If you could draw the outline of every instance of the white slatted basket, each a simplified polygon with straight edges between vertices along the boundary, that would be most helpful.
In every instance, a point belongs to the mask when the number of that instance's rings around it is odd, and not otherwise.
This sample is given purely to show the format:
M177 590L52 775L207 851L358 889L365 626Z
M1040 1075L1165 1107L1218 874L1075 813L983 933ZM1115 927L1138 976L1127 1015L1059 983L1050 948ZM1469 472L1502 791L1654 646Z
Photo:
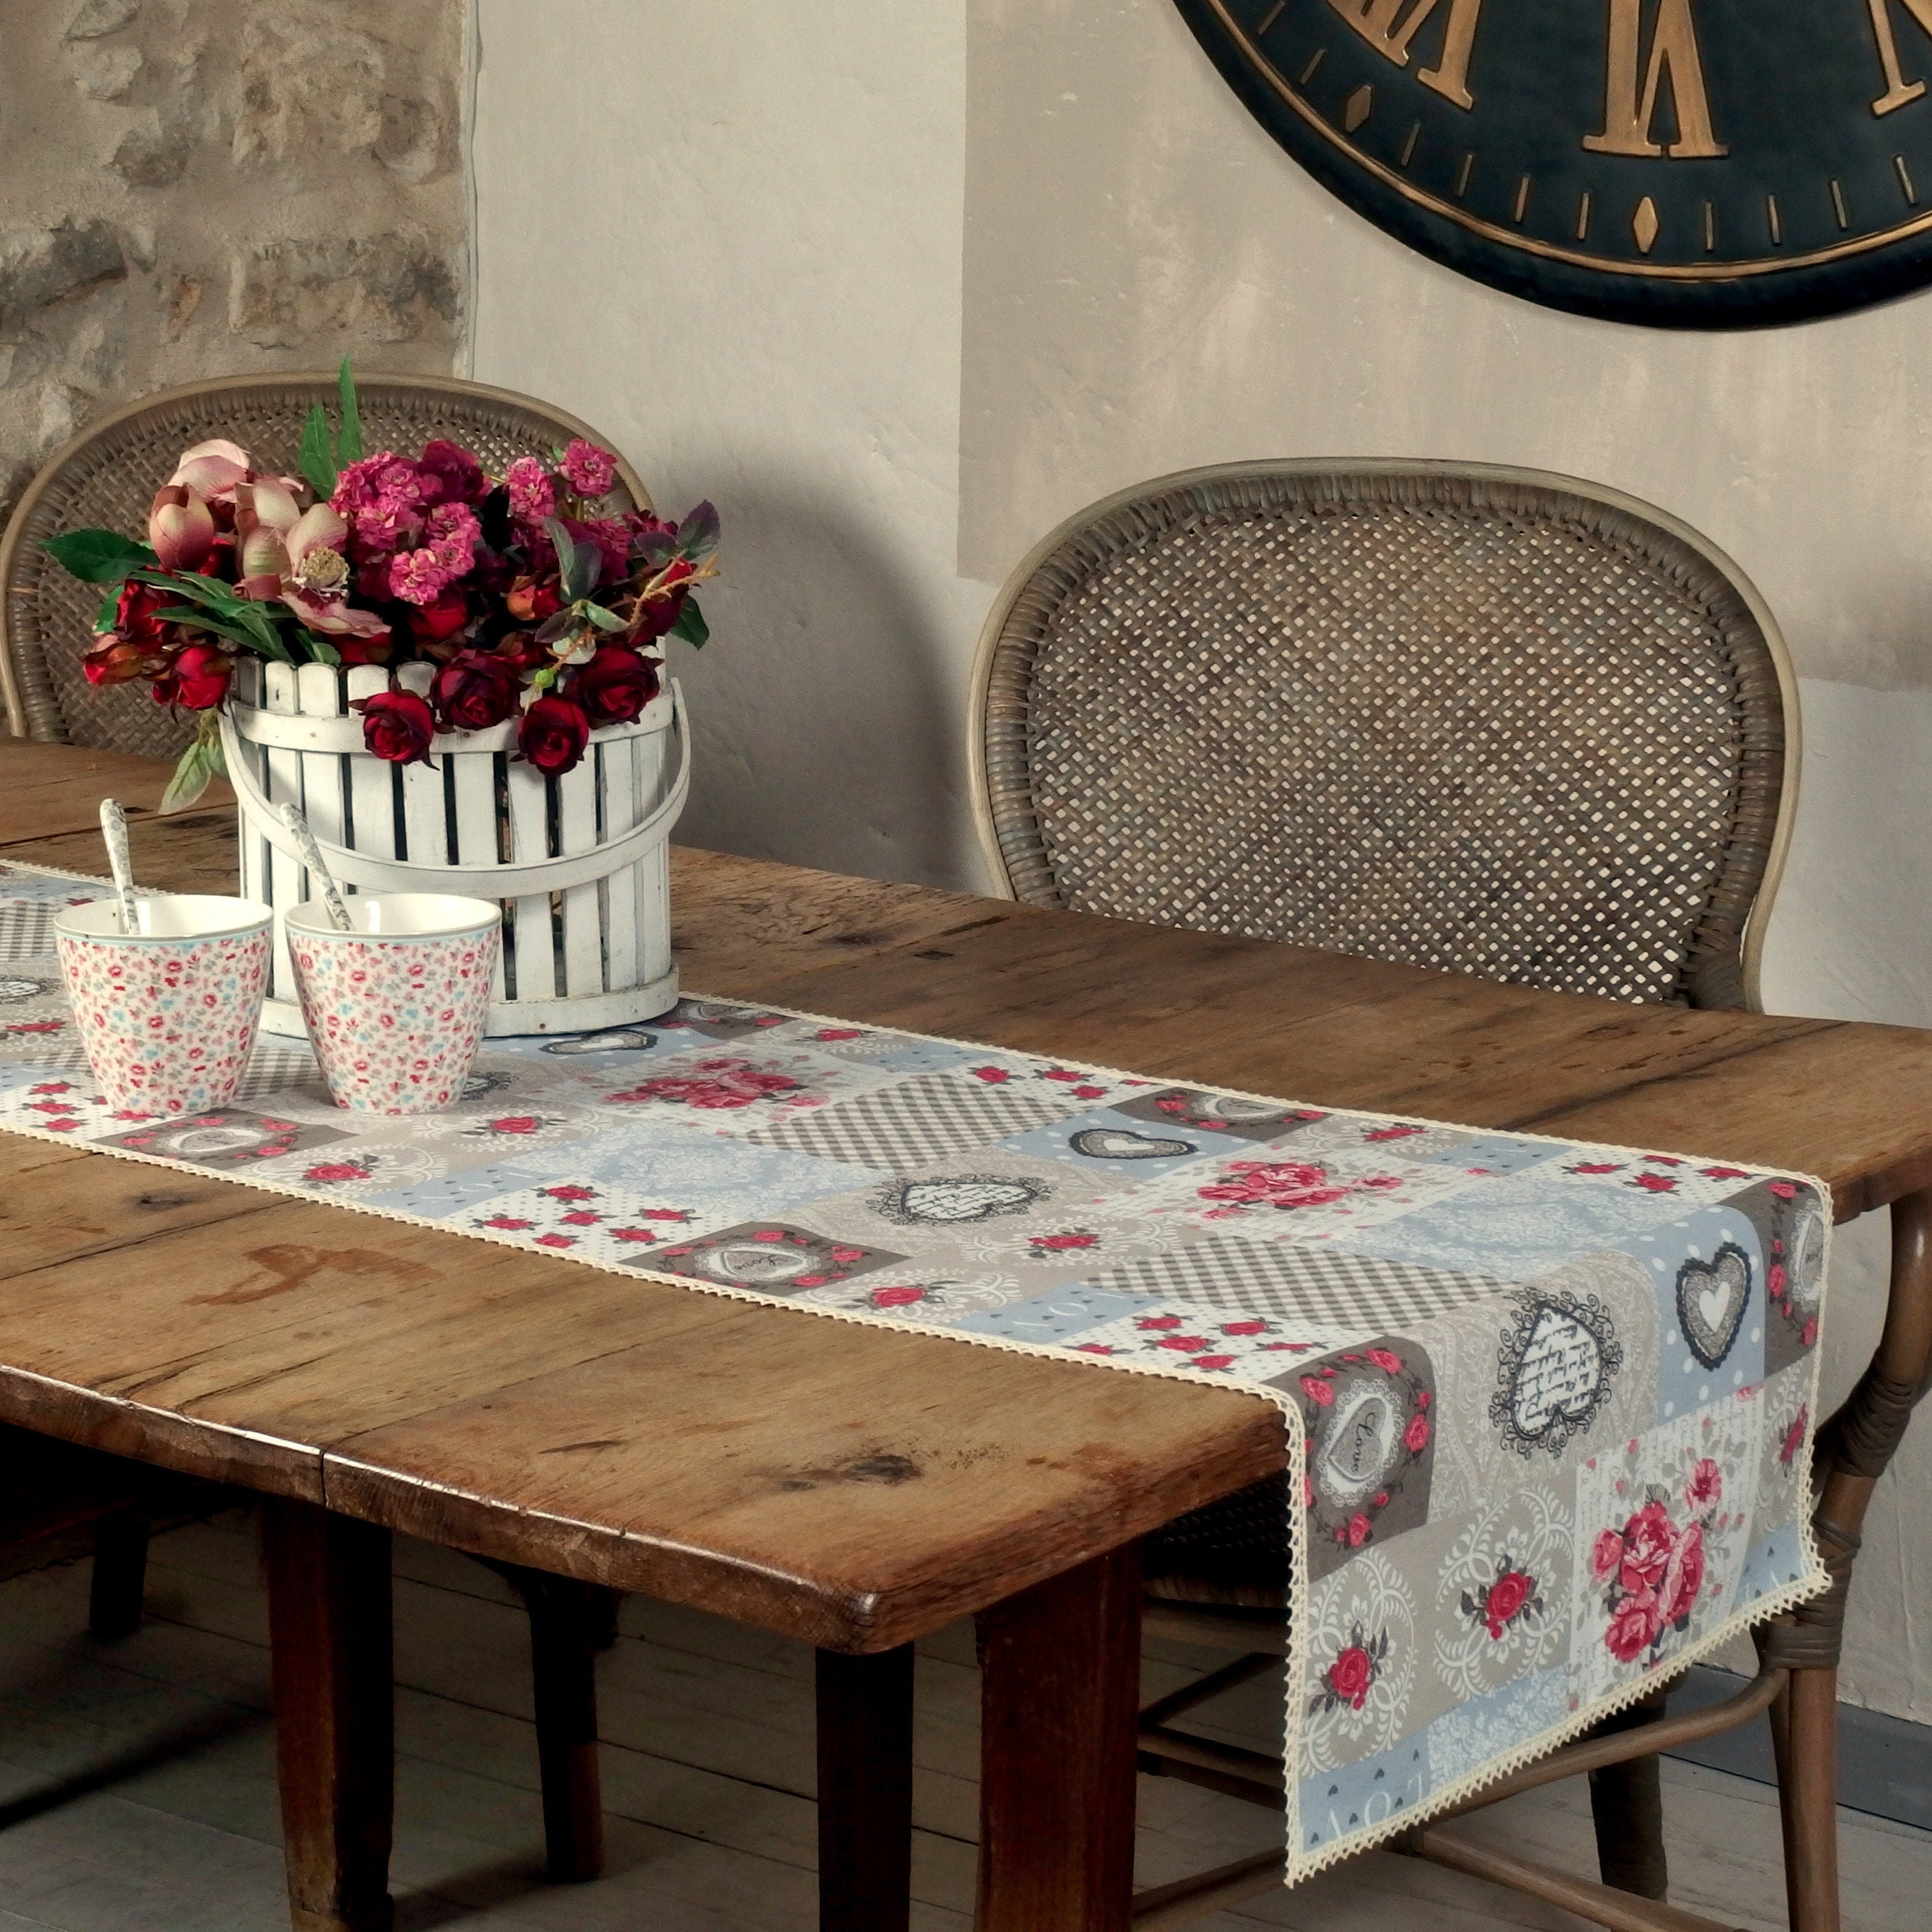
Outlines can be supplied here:
M433 891L497 899L505 908L502 956L486 1030L492 1035L593 1030L646 1020L669 1010L679 996L669 929L668 839L688 791L690 736L677 686L652 700L636 723L600 728L576 769L550 778L514 758L514 724L435 739L430 765L397 766L369 755L349 701L388 688L388 673L381 667L284 666L244 659L221 723L224 752L241 812L240 892L279 910L310 898L316 888L275 808L286 800L300 805L336 880L348 891ZM262 1030L278 1035L305 1036L280 922ZM410 663L398 670L398 684L424 694L434 667Z

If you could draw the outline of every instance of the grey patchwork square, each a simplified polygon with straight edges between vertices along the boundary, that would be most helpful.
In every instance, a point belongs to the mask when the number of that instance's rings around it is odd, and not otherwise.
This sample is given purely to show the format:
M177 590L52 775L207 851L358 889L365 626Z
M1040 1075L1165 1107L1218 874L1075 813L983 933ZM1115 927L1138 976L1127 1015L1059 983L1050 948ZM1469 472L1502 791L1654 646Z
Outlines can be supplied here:
M919 1076L796 1115L746 1136L751 1142L894 1173L911 1173L957 1155L991 1148L1000 1141L1065 1116L1068 1107L1058 1099L1036 1100L948 1074Z
M1427 1268L1319 1246L1212 1236L1171 1254L1123 1264L1094 1278L1097 1285L1125 1291L1353 1329L1400 1330L1507 1291L1507 1283L1482 1276Z
M0 961L15 962L51 956L56 950L55 917L64 907L52 903L26 902L0 906Z

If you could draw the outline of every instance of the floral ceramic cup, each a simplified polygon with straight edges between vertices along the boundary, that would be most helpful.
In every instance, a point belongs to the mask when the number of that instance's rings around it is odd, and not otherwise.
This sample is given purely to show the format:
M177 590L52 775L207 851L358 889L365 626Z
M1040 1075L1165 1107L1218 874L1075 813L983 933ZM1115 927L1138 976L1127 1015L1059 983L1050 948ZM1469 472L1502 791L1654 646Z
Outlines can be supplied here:
M345 902L354 929L337 931L320 904L293 907L284 918L303 1016L322 1070L338 1106L392 1115L433 1112L450 1105L458 1096L483 1036L500 947L501 908L483 900L429 893L352 896Z
M250 900L212 896L181 896L136 899L137 931L122 932L118 901L112 898L62 910L55 920L57 947L79 1035L95 1079L112 1106L156 1117L190 1114L223 1106L232 1100L250 1058L266 988L272 938L272 913Z

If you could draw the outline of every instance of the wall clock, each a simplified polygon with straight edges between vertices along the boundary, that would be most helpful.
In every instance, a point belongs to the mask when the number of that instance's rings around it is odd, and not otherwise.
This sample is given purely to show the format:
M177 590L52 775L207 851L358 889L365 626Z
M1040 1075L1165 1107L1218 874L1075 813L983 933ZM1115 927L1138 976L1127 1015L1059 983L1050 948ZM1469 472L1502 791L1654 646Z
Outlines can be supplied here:
M1333 192L1386 230L1450 267L1528 299L1585 314L1660 326L1720 328L1795 320L1864 305L1932 280L1932 0L1176 0L1193 32L1237 94L1291 154Z

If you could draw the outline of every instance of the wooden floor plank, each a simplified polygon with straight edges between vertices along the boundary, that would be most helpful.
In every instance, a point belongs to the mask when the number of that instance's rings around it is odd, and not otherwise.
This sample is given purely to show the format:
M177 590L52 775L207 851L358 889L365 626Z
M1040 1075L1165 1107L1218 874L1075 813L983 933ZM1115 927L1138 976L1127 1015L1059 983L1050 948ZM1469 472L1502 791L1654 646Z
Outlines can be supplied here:
M626 1628L652 1628L686 1646L675 1654L630 1635L603 1664L611 1876L584 1887L544 1883L534 1749L513 1607L442 1582L417 1580L398 1592L400 1757L395 1882L404 1932L814 1932L810 1749L784 1756L810 1729L812 1658L807 1648L687 1611L628 1603ZM84 1636L85 1569L35 1573L0 1585L0 1920L63 1932L280 1931L284 1922L254 1535L240 1516L158 1538L149 1619L125 1644L104 1647ZM1200 1922L1208 1931L1476 1932L1493 1926L1584 1932L1577 1920L1415 1862L1378 1853ZM1666 1766L1677 1898L1753 1932L1778 1932L1775 1808L1764 1787L1676 1764ZM916 1749L915 1932L968 1932L974 1864L970 1837L930 1828L935 1767L971 1745L950 1710L974 1708L970 1634L956 1628L922 1646ZM1274 1827L1257 1809L1166 1780L1143 1780L1137 1871L1147 1884L1238 1855ZM1847 1922L1864 1932L1917 1932L1932 1882L1932 1835L1845 1814ZM1583 1792L1558 1786L1462 1827L1534 1854L1587 1858L1592 1835ZM754 1752L760 1693L778 1785L692 1763L728 1719ZM1261 1745L1271 1715L1264 1685L1223 1700L1227 1729ZM472 1570L443 1551L404 1548L399 1572L467 1582ZM650 1708L680 1658L709 1667L679 1676L675 1720ZM203 1739L135 1761L144 1743L197 1735ZM62 1798L60 1780L109 1780ZM59 1801L22 1816L20 1804L50 1794Z

